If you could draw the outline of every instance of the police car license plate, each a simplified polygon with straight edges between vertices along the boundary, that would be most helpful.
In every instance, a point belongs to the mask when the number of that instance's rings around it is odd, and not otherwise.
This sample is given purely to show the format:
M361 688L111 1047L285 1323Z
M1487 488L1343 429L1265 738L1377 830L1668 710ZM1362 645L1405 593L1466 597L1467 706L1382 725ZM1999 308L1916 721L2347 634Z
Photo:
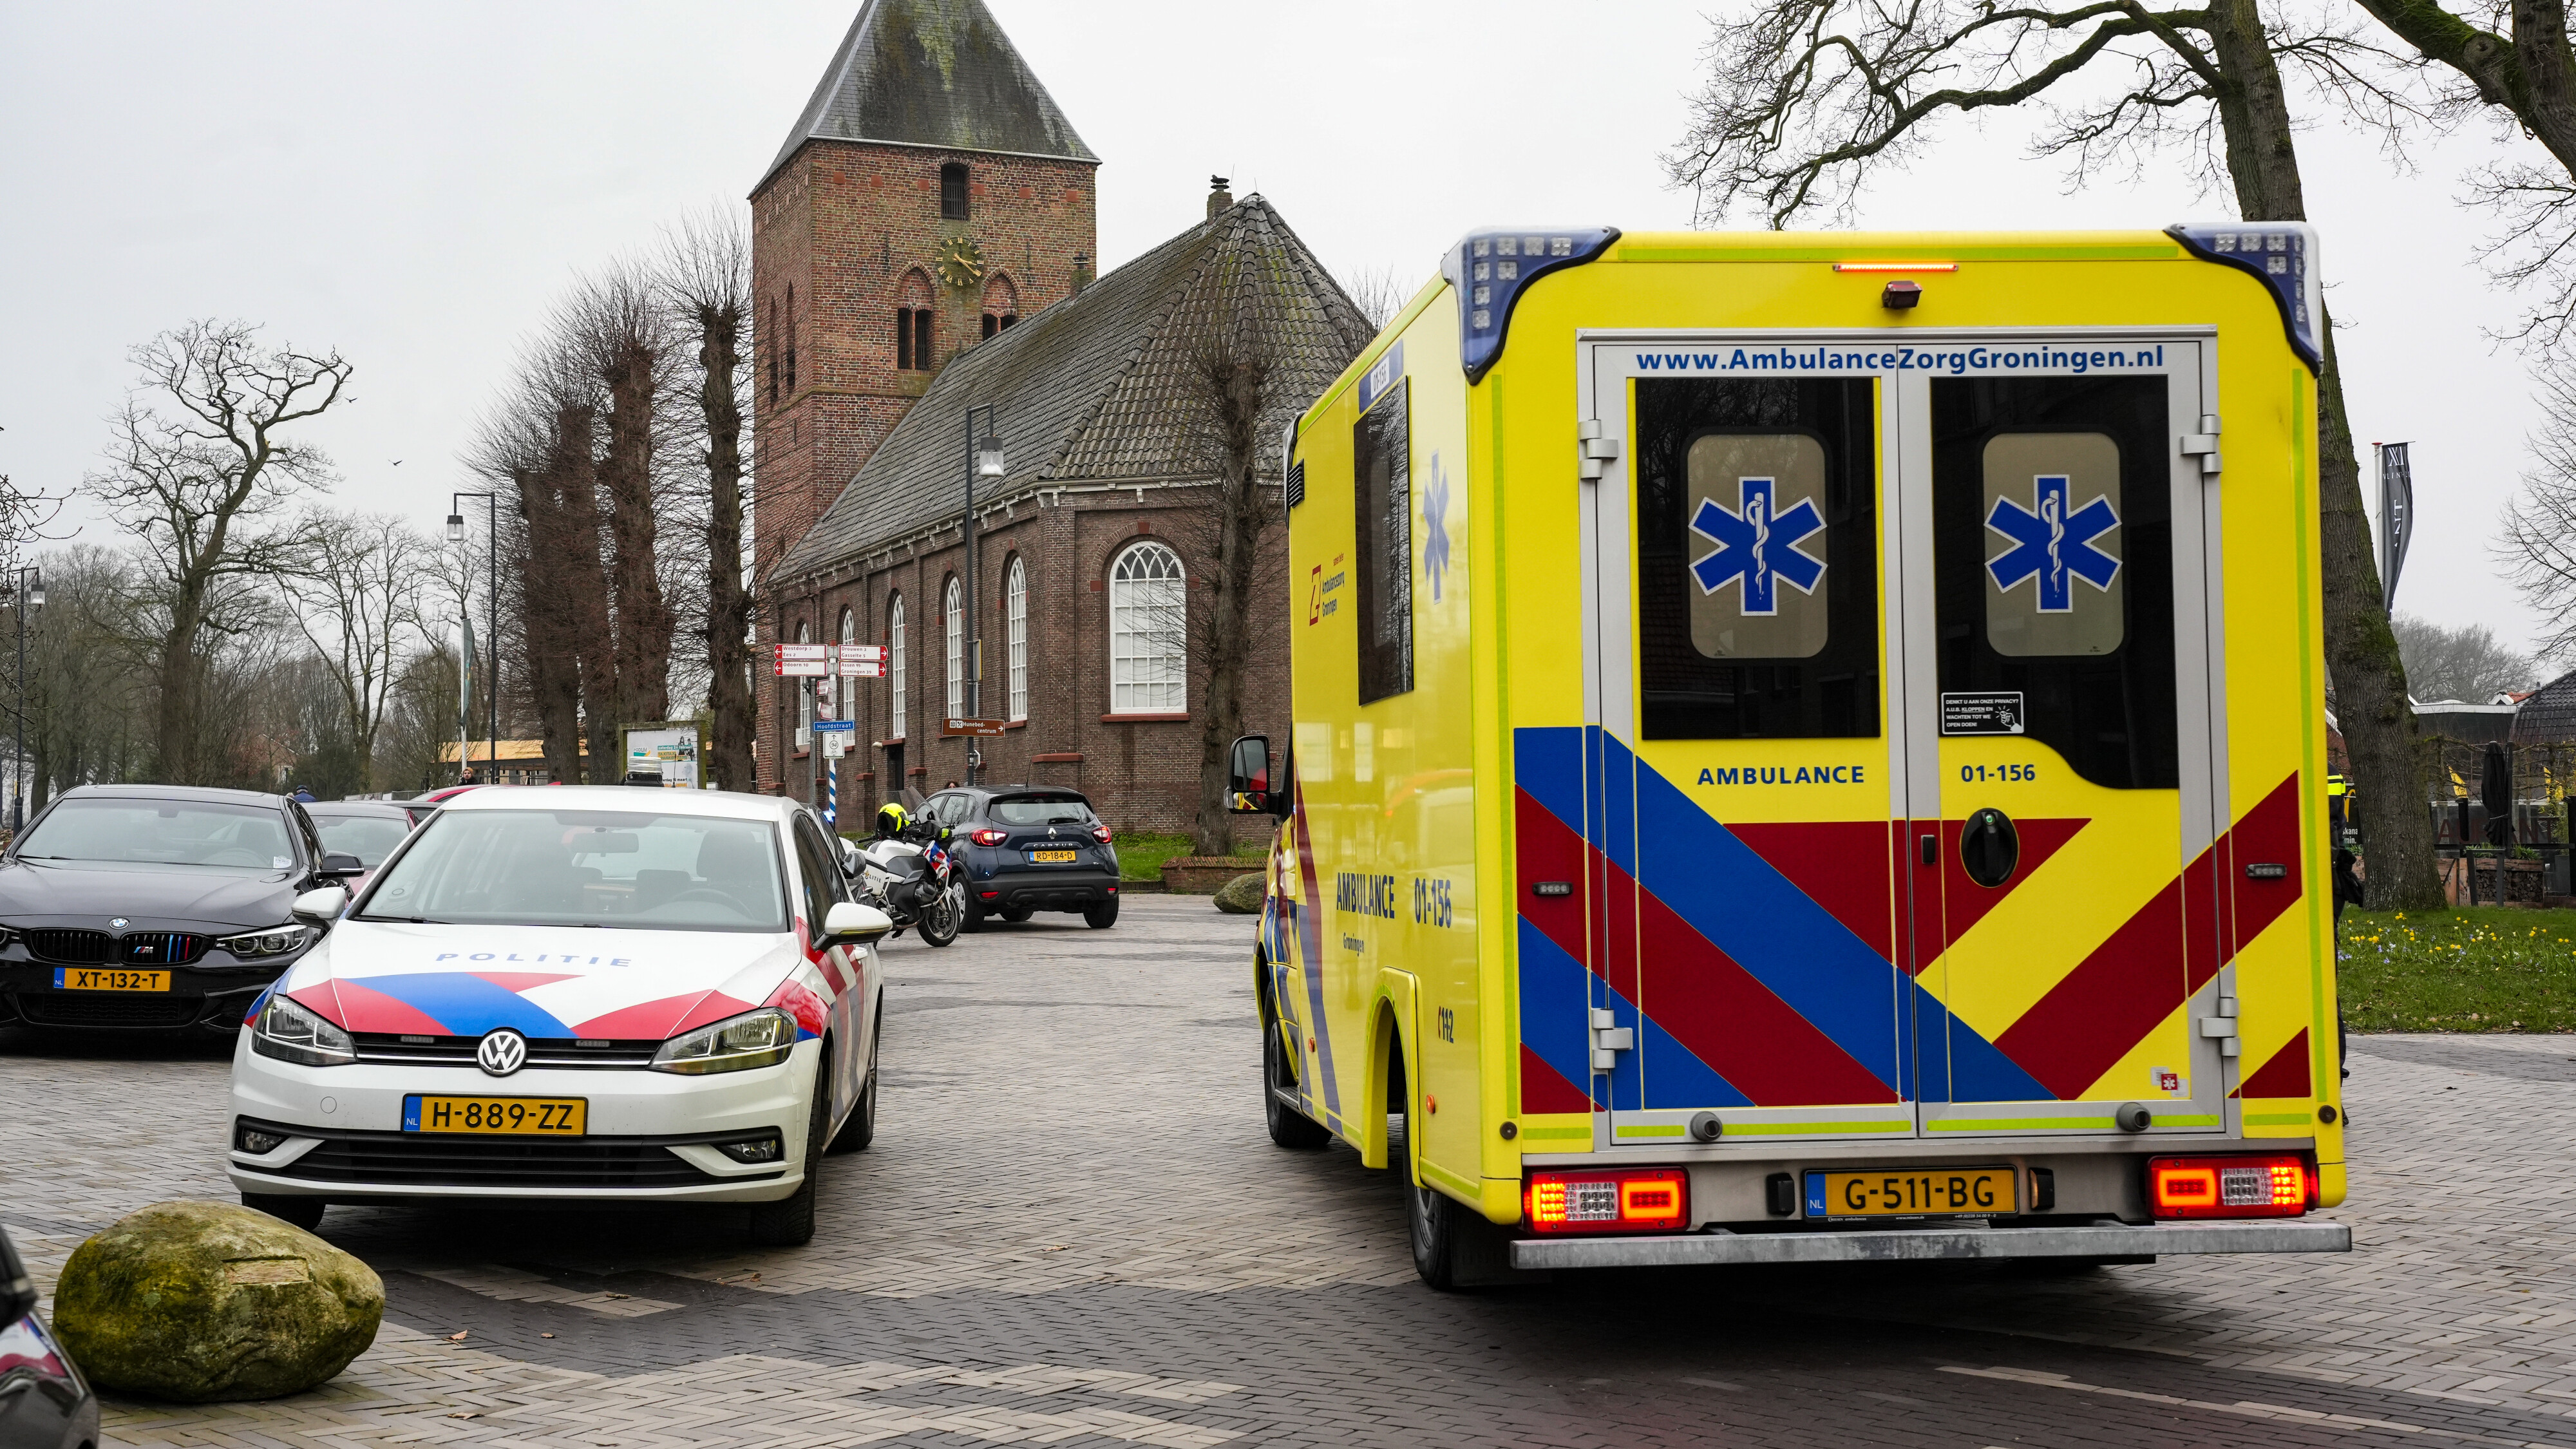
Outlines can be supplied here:
M1029 858L1032 864L1073 863L1078 859L1078 852L1074 849L1038 849L1029 851Z
M56 968L53 983L56 989L90 991L166 992L171 989L171 974L165 970L133 970L106 968Z
M586 1128L586 1099L536 1099L414 1094L405 1096L402 1129L408 1133L457 1133L487 1135L582 1135Z
M1874 1218L1989 1217L2017 1213L2017 1171L2009 1167L1970 1167L1962 1168L1885 1170L1870 1172L1809 1172L1804 1175L1807 1218Z

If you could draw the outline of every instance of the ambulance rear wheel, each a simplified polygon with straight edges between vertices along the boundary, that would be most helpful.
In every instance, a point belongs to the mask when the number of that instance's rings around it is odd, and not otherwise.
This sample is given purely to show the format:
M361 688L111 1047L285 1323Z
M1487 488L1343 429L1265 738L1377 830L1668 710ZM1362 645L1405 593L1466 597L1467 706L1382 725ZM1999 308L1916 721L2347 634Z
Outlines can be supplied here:
M1406 1192L1410 1243L1414 1265L1422 1281L1435 1290L1450 1291L1461 1286L1460 1261L1463 1232L1460 1220L1464 1210L1452 1199L1418 1180L1411 1182Z
M1264 1027L1264 1095L1266 1123L1271 1140L1280 1147L1293 1150L1310 1150L1325 1147L1331 1138L1327 1129L1282 1099L1281 1092L1294 1092L1294 1081L1277 1023L1268 1021Z

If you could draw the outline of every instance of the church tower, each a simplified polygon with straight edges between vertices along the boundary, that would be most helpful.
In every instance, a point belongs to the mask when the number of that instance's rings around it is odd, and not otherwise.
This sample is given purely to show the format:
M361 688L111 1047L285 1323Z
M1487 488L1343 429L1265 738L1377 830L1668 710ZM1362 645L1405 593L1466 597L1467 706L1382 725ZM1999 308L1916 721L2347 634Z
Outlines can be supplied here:
M1096 265L1095 174L1098 163L980 0L867 0L773 162L752 192L756 578L811 527L949 358L1079 288ZM775 780L775 753L764 744L761 775Z

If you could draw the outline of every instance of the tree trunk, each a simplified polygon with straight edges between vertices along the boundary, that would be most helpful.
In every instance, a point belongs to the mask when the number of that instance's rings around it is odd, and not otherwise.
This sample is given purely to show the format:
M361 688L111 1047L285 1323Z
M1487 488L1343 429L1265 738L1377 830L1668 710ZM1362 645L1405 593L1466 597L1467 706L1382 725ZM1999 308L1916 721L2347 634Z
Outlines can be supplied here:
M1214 515L1212 590L1206 634L1207 679L1200 784L1194 847L1202 857L1231 852L1233 825L1228 786L1232 741L1243 731L1245 675L1250 662L1256 560L1266 513L1258 471L1259 427L1267 374L1266 358L1231 357L1221 363L1204 366L1220 459Z
M602 481L609 498L616 628L614 638L617 723L658 720L666 716L668 662L673 620L660 588L654 550L657 532L650 473L655 378L651 351L638 343L622 347L607 377L611 405Z
M701 382L700 401L708 443L706 462L710 492L707 544L709 558L707 651L710 673L709 706L713 719L709 781L721 788L749 792L756 788L752 747L754 720L747 635L752 605L742 577L741 415L736 394L741 318L732 308L699 309Z
M608 582L602 566L602 521L599 510L597 470L593 452L593 413L586 405L560 409L557 424L562 531L561 559L565 609L579 666L581 706L589 752L587 776L591 783L614 784L623 778L615 641L610 619Z
M573 623L570 592L566 586L569 550L579 541L567 538L561 489L563 450L558 446L543 468L517 470L514 475L523 521L524 554L518 574L522 631L526 643L524 668L548 769L556 781L579 784L584 778L580 754L581 642Z
M2367 865L2366 900L2371 908L2438 909L2444 901L2437 874L2425 763L2400 656L2380 591L2329 318L2318 318L2325 360L2318 376L2320 546L2326 659L2359 798L2358 811ZM2215 0L2208 32L2223 80L2216 98L2240 212L2248 222L2307 219L2286 98L2255 0Z
M156 721L161 775L166 783L182 785L201 784L197 729L199 665L195 646L201 623L197 589L183 582L171 599L171 618L160 647L161 676Z

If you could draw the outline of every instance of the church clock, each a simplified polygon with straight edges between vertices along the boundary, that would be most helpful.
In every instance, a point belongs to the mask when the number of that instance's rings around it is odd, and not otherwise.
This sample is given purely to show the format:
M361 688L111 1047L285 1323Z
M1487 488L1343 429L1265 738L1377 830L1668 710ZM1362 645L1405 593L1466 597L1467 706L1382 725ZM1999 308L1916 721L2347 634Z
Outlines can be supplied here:
M943 283L952 289L965 290L981 282L985 275L985 260L972 236L952 236L940 244L937 254L936 269Z

